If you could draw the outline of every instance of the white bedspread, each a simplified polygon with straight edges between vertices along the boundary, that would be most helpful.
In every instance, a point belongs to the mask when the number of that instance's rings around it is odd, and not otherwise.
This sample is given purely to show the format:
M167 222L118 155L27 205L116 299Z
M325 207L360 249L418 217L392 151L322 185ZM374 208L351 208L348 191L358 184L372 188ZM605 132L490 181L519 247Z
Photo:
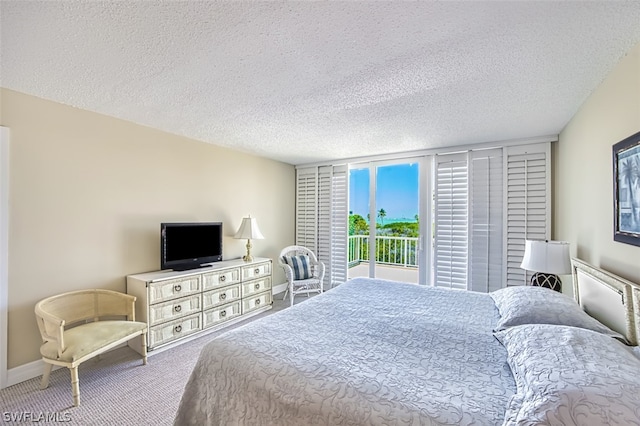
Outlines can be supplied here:
M498 425L502 423L507 403L515 391L515 383L506 359L506 350L491 334L499 316L492 299L486 294L433 288L381 280L356 278L326 293L222 335L215 339L204 348L185 389L175 421L175 425L397 425L428 425L451 424Z

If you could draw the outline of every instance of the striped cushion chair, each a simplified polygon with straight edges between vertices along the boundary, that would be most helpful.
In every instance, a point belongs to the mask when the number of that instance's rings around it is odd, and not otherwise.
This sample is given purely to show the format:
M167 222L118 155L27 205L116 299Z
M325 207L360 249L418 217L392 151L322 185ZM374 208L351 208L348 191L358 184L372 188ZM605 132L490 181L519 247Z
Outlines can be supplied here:
M295 294L323 293L323 282L325 271L325 267L323 263L318 261L314 253L305 247L301 246L288 246L282 250L278 258L280 266L283 267L288 284L283 301L289 293L291 305L293 305Z

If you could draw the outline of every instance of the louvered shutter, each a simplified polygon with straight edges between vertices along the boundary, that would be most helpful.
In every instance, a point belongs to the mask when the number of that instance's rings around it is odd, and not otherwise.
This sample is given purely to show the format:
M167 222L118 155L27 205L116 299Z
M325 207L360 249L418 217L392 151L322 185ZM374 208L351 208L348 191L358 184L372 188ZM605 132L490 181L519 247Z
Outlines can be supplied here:
M318 173L316 167L297 169L296 174L296 244L306 247L315 252L317 251L317 240L318 218L317 209L318 205L317 192Z
M297 170L296 195L296 244L304 246L312 250L325 265L325 275L324 284L325 290L346 281L347 272L348 204L348 169L347 165L302 168Z
M525 272L520 266L524 253L526 239L541 240L550 239L551 215L550 192L550 143L544 143L520 146L507 147L505 159L506 193L506 282L508 286L527 284L530 279L531 272Z
M462 289L467 289L468 263L468 242L468 177L467 154L452 154L435 156L434 226L435 224L434 247L434 285L439 286Z
M470 153L469 207L469 227L470 231L469 268L470 278L468 288L475 291L486 292L494 291L503 287L503 163L502 148L475 151Z
M331 286L337 285L345 282L347 278L348 248L348 165L335 166L333 170L332 187L332 203L331 212L332 216L331 239L331 267L330 280Z
M333 166L324 166L318 168L318 244L316 254L319 260L323 262L325 266L324 289L330 288L332 264L332 249L331 245L332 223L332 190Z

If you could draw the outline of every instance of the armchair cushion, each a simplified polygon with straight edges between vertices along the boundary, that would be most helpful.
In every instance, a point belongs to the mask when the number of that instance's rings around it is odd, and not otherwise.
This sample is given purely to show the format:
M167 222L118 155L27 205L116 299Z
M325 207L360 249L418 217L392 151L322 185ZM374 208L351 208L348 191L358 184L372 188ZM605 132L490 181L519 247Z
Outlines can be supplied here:
M305 255L298 255L296 256L283 256L283 261L292 268L294 276L294 280L301 280L308 279L312 277L311 265L310 266L309 256Z
M64 339L65 349L61 357L58 357L58 346L56 341L49 341L43 344L40 349L41 355L45 358L67 362L73 362L91 353L111 344L132 334L146 329L147 324L142 322L128 321L100 321L87 323L82 325L65 330L64 335Z

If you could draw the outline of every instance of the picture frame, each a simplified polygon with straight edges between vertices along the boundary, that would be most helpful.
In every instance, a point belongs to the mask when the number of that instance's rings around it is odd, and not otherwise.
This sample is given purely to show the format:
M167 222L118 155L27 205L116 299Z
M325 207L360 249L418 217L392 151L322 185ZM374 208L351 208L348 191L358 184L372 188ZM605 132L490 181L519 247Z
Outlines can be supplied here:
M614 241L640 246L640 132L639 132L613 145L612 149L613 153L614 219Z

